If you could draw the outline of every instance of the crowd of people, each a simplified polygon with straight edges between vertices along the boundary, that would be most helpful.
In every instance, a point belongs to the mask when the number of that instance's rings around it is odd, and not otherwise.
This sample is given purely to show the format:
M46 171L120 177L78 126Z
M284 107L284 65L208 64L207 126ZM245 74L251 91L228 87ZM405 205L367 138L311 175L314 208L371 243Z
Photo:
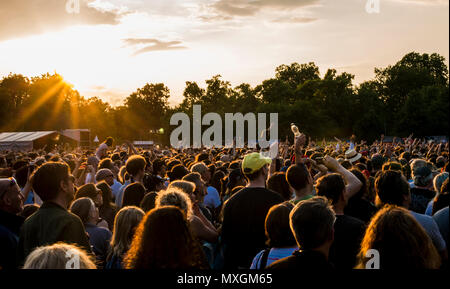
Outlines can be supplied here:
M449 202L449 143L437 143L411 137L395 139L388 143L378 140L371 144L351 138L350 142L315 143L302 134L291 144L287 141L279 143L277 156L270 158L259 148L211 148L191 149L157 148L145 149L135 148L130 141L118 147L110 136L95 150L58 148L49 151L39 150L28 152L5 151L0 154L0 269L62 269L77 266L82 269L209 269L224 270L247 269L286 269L325 270L362 268L401 269L448 269ZM78 256L79 263L69 262L74 254ZM378 260L373 259L373 251L378 253Z

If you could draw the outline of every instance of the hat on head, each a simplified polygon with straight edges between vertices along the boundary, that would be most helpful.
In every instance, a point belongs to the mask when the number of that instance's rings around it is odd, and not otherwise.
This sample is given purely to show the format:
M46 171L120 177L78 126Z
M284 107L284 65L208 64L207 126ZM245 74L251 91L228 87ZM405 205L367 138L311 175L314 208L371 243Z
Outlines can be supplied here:
M104 168L99 170L98 170L95 176L96 181L101 181L105 179L109 176L113 175L112 171L110 169Z
M264 165L269 164L272 162L271 158L266 157L262 156L259 152L256 152L245 155L245 156L242 163L242 169L243 173L247 174L251 174L257 171L263 167Z
M351 162L352 163L360 159L362 155L361 154L356 152L356 150L352 149L350 149L345 152L345 159Z

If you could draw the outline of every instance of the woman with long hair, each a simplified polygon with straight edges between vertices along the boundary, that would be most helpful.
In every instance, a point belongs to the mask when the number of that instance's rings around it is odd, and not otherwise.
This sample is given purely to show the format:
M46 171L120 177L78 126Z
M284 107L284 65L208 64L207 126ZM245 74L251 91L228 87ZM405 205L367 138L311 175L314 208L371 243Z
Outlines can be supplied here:
M185 215L180 209L174 206L166 206L154 209L147 213L138 227L130 248L124 259L124 265L126 269L208 269L201 247L192 235Z
M111 231L113 228L114 218L117 211L116 207L112 200L113 200L113 198L111 188L105 181L102 181L98 183L97 182L96 187L102 191L102 195L103 201L102 205L99 208L99 214L100 218L104 219L108 223L108 227Z
M421 225L415 219L408 210L394 205L385 205L372 219L365 233L365 235L361 243L361 249L357 258L358 260L356 268L360 269L365 268L368 261L372 258L370 254L366 257L369 250L374 249L379 252L379 268L391 270L406 269L438 269L442 263L439 255L430 238Z
M114 223L113 235L111 241L110 247L111 249L108 255L107 259L107 263L104 269L122 269L122 261L125 254L129 249L134 235L137 227L143 218L145 214L143 210L137 207L130 206L120 209L115 218Z
M213 243L217 241L219 235L217 231L211 223L205 219L201 219L195 212L193 208L193 200L195 200L195 184L187 181L176 181L171 183L166 191L159 192L156 202L156 207L167 206L169 205L176 206L185 212L193 233L198 240Z

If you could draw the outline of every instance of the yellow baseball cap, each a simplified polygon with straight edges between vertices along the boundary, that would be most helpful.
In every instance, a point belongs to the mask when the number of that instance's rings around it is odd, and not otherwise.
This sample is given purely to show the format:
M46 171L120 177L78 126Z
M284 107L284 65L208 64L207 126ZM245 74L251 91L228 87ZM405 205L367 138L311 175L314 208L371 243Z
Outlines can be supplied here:
M272 160L271 158L266 157L262 156L259 152L256 152L245 155L245 156L242 163L242 170L244 174L251 174L257 171L267 164L271 164Z

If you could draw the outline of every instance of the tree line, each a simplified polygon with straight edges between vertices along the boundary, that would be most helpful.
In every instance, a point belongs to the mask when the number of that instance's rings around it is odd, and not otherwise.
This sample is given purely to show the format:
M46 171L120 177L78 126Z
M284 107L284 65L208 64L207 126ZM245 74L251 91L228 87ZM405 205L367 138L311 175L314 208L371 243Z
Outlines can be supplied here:
M162 83L148 83L125 98L123 105L113 106L97 97L87 98L83 97L57 73L28 78L20 74L9 74L0 81L0 131L19 131L60 130L70 128L90 128L92 137L96 135L101 139L111 135L118 140L146 140L151 139L168 144L170 133L175 127L169 125L170 116L177 112L185 112L192 116L192 105L202 104L202 113L215 112L222 116L226 113L279 113L279 137L290 135L290 123L296 123L301 131L317 139L337 137L344 138L354 134L360 139L375 140L380 134L400 136L406 136L413 132L415 136L448 135L449 97L449 71L444 58L438 54L420 54L412 51L396 63L383 68L375 68L375 77L358 85L353 84L354 75L345 72L339 73L334 69L328 69L321 78L317 65L313 63L281 65L276 68L275 76L254 87L245 82L235 87L218 74L205 81L205 88L193 81L186 81L182 103L173 107L169 106L170 90ZM164 128L164 135L156 134L159 128Z

